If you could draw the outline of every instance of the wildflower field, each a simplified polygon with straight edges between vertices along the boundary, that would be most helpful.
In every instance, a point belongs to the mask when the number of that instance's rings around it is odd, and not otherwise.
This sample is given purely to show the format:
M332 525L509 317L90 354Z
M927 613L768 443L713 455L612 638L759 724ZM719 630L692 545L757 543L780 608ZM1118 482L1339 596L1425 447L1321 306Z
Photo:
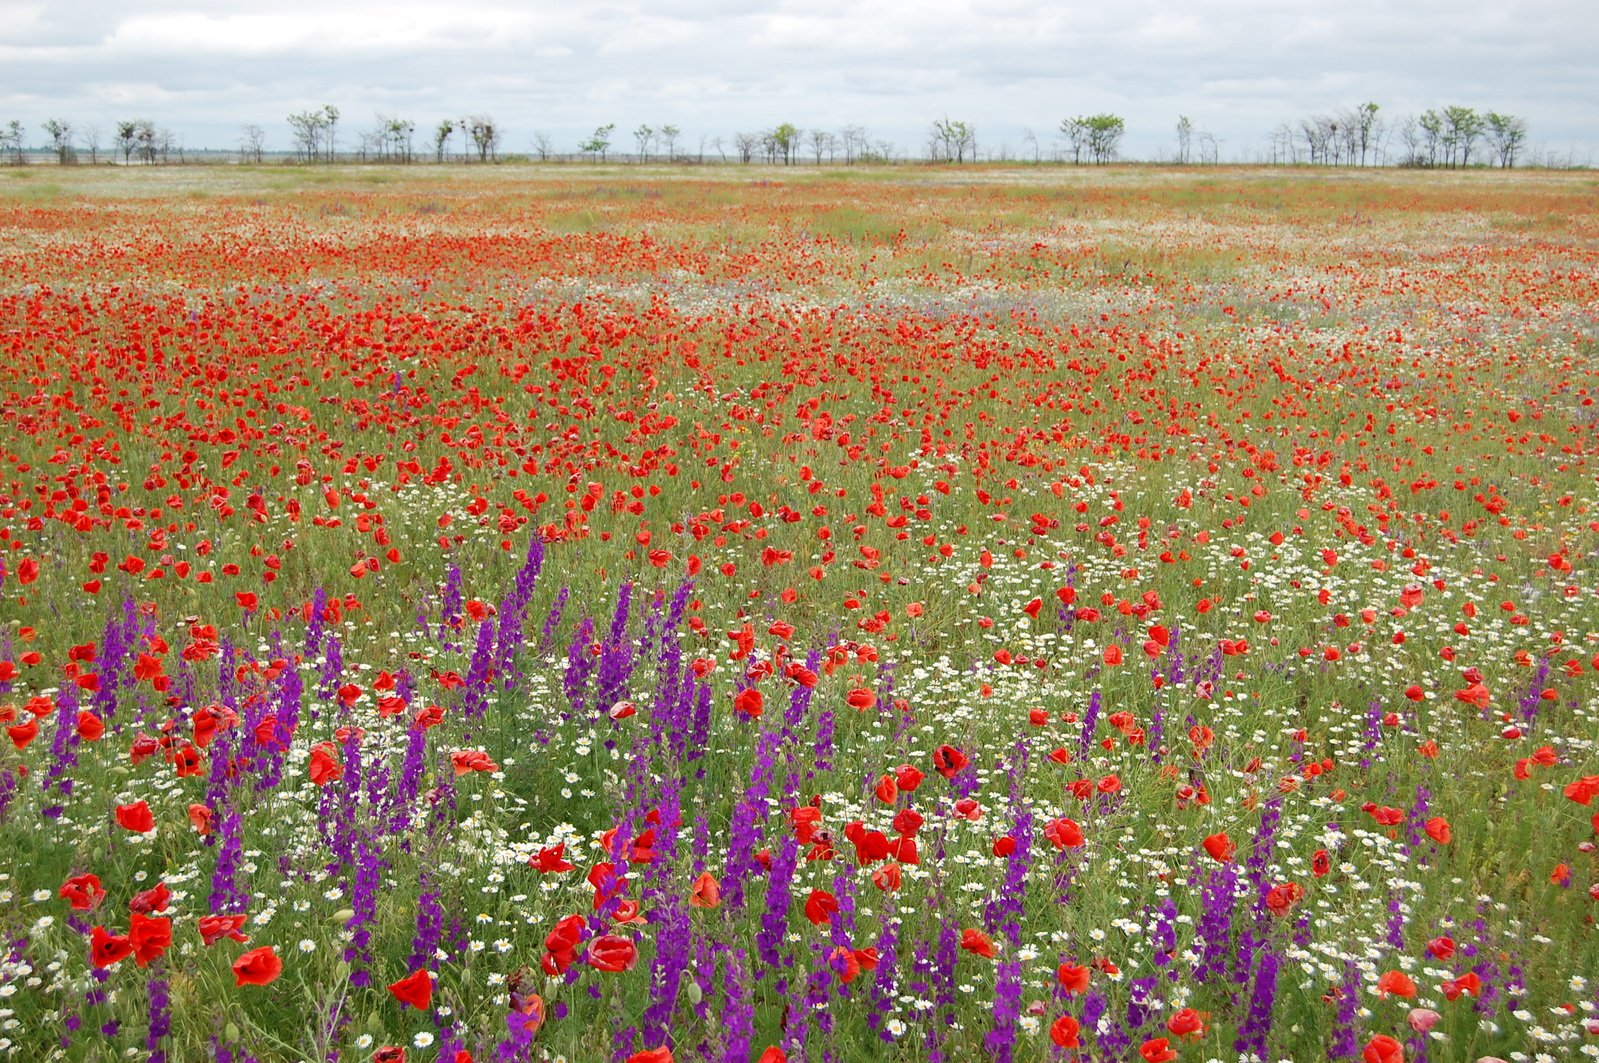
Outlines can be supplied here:
M1599 1057L1599 572L1599 180L1590 174L892 168L839 170L489 167L23 170L0 173L0 1059L205 1061L830 1060L1548 1060Z

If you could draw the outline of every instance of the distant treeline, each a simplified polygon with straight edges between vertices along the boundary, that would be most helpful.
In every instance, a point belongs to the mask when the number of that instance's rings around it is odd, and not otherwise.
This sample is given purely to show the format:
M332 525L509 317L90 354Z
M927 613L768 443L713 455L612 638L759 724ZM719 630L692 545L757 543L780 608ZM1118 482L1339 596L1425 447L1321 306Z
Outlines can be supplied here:
M823 165L917 161L960 164L977 161L1086 164L1142 161L1196 165L1222 163L1223 142L1185 115L1176 121L1170 146L1145 159L1126 158L1120 149L1128 126L1121 116L1109 113L1069 117L1043 135L1023 128L1019 141L980 142L975 124L945 117L932 121L923 145L908 151L854 123L835 130L781 122L768 129L688 138L676 124L641 124L622 138L610 122L570 146L560 147L548 132L532 131L524 147L506 154L506 130L488 113L439 120L420 136L415 120L381 113L364 129L349 129L334 105L286 116L287 143L270 148L268 130L257 124L243 125L235 148L185 152L179 135L146 119L80 123L54 117L39 126L49 140L29 147L27 127L17 119L0 126L0 161L143 165L206 161L330 163L497 162L507 158L558 161ZM1391 119L1376 102L1369 102L1280 124L1260 145L1234 152L1229 161L1277 165L1438 167L1586 166L1589 160L1530 150L1525 117L1455 105Z

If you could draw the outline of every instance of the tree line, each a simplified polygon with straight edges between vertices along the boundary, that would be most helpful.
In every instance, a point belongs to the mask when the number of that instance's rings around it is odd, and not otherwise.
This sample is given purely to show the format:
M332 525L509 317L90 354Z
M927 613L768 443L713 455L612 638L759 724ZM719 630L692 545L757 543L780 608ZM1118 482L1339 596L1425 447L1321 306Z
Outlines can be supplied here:
M1276 165L1352 166L1387 165L1451 168L1488 164L1510 169L1525 159L1529 123L1522 117L1455 104L1392 120L1375 101L1365 103L1280 124L1268 137L1258 161ZM307 164L343 161L406 164L430 156L435 164L453 161L496 162L502 157L504 129L489 113L442 119L418 140L418 124L409 118L379 113L371 126L351 132L341 122L341 110L330 104L286 116L291 159ZM641 124L631 131L629 159L640 162L713 161L780 165L888 162L901 157L893 142L871 136L865 126L852 124L835 131L783 122L767 129L699 137L696 153L675 123ZM156 164L185 160L181 138L146 118L123 120L108 126L51 118L42 124L50 154L61 164L110 162ZM1100 165L1119 161L1127 124L1119 114L1100 113L1063 118L1047 151L1047 161ZM977 126L946 116L931 122L922 151L926 161L959 164L980 159ZM527 155L542 162L573 156L604 163L620 153L616 123L605 123L575 145L575 152L561 152L548 132L533 132ZM1220 162L1221 141L1183 114L1176 123L1174 152L1155 159L1184 165ZM28 160L27 131L19 120L0 125L0 160L20 164ZM237 147L240 161L262 164L268 156L268 132L258 124L242 126ZM1046 162L1046 148L1032 129L1024 129L1020 154L1004 142L988 159Z

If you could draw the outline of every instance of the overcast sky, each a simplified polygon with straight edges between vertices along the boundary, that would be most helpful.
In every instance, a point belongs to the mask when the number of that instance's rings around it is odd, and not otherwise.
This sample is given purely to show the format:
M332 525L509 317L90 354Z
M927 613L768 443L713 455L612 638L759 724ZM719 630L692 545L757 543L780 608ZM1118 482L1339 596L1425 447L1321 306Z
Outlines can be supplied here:
M37 144L47 140L39 125L52 116L109 129L119 119L147 117L175 131L187 147L234 147L245 122L264 127L269 151L292 146L286 115L328 103L340 108L343 147L381 111L416 121L419 145L442 118L487 112L505 129L504 151L526 151L536 130L567 151L597 125L615 122L618 147L640 123L678 125L692 150L705 138L791 122L805 129L860 125L904 151L921 151L931 120L943 116L973 122L985 153L1006 146L1019 153L1028 128L1048 152L1064 116L1110 111L1127 119L1123 155L1150 158L1173 152L1178 115L1219 139L1222 158L1257 157L1278 124L1372 100L1392 119L1453 103L1524 116L1532 149L1599 157L1599 4L1589 0L1320 0L1100 0L1051 3L1033 0L463 0L444 3L288 0L0 0L0 123L20 118Z

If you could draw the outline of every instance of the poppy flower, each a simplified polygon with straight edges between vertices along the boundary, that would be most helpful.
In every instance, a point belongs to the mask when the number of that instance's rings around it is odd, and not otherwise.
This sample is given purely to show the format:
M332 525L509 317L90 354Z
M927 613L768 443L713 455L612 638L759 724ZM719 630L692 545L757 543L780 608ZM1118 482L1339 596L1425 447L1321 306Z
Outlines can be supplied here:
M171 893L165 883L161 882L154 887L136 894L129 900L129 911L143 915L164 911L170 902Z
M107 896L98 877L90 872L66 879L59 890L57 895L69 901L69 905L73 910L82 911L92 910Z
M692 907L708 909L714 909L720 905L720 890L718 879L708 871L701 874L692 887L689 898L689 902Z
M564 859L564 841L553 846L547 846L542 848L529 859L529 865L542 873L560 873L575 870L575 866Z
M960 944L961 949L986 958L994 958L995 950L992 940L985 934L976 928L965 928L962 933Z
M756 1063L787 1063L788 1058L785 1052L779 1046L768 1046L762 1053Z
M1225 832L1210 835L1203 840L1203 847L1208 855L1219 862L1225 863L1232 859L1237 848Z
M97 969L112 966L134 953L134 947L126 935L111 935L101 926L95 926L91 932L91 962Z
M947 779L951 779L968 765L969 761L964 753L952 746L946 744L937 747L932 756L933 765L936 771Z
M136 912L130 915L130 928L127 938L132 947L136 964L142 968L161 956L172 944L171 919L164 917L147 917Z
M1312 857L1312 872L1318 878L1323 877L1331 871L1330 855L1326 849L1317 849Z
M1079 825L1072 819L1062 816L1046 825L1044 832L1046 838L1058 849L1079 847L1085 844L1085 838Z
M762 715L764 708L764 694L759 690L752 687L741 691L735 696L734 707L736 711L751 718L757 718Z
M1170 1048L1168 1039L1163 1037L1147 1040L1140 1046L1139 1055L1147 1063L1170 1063L1178 1058L1177 1053Z
M209 946L224 938L230 939L245 944L251 939L241 932L247 916L242 915L210 915L201 917L198 921L198 929L205 945Z
M585 959L590 966L597 970L608 973L618 973L631 969L637 958L637 949L630 940L612 935L603 935L590 943Z
M282 972L283 965L273 946L265 946L248 951L240 955L231 966L236 980L236 986L252 985L265 986L276 980Z
M1404 1063L1404 1053L1402 1044L1386 1034L1377 1034L1368 1041L1362 1052L1362 1063Z
M1595 796L1599 796L1599 775L1593 775L1580 778L1568 784L1563 790L1564 796L1570 800L1585 806L1589 805Z
M1417 988L1413 980L1402 971L1391 970L1381 975L1377 982L1377 988L1380 994L1397 996L1409 999L1416 997Z
M1203 1037L1205 1030L1204 1023L1200 1013L1193 1009L1185 1007L1176 1012L1166 1023L1166 1027L1173 1036L1197 1039Z
M1455 942L1447 936L1439 936L1428 942L1427 951L1435 958L1439 960L1447 960L1455 953Z
M627 1063L673 1063L673 1056L670 1048L664 1045L658 1048L645 1050L634 1053L628 1057Z
M372 1063L406 1063L406 1053L403 1046L393 1045L385 1045L375 1049L372 1057Z
M1480 995L1481 983L1479 975L1475 972L1467 972L1454 979L1444 982L1440 987L1447 1000L1453 1001L1463 994L1468 994L1474 997Z
M426 1010L431 1003L433 984L431 973L425 967L387 986L389 991L402 1005L407 1005L418 1010Z
M839 909L838 901L830 892L814 888L810 893L804 905L804 913L807 919L815 925L822 925L830 922Z
M1090 981L1090 967L1066 963L1062 963L1057 969L1057 978L1066 992L1080 994L1087 992Z
M154 817L146 801L141 800L133 804L115 806L115 821L126 830L135 833L149 833L155 828Z
M36 738L39 732L39 724L36 716L23 723L7 727L7 732L16 749L21 752Z
M1452 839L1452 833L1450 825L1445 817L1437 816L1427 820L1425 824L1425 830L1428 836L1441 845L1448 845Z
M923 772L911 765L905 764L897 767L894 771L896 785L902 793L912 793L917 789L924 777Z
M1050 1029L1050 1036L1053 1043L1060 1048L1076 1048L1080 1047L1079 1037L1080 1025L1076 1019L1069 1015L1063 1014L1052 1023Z

